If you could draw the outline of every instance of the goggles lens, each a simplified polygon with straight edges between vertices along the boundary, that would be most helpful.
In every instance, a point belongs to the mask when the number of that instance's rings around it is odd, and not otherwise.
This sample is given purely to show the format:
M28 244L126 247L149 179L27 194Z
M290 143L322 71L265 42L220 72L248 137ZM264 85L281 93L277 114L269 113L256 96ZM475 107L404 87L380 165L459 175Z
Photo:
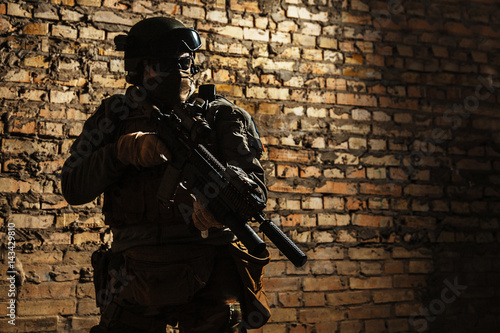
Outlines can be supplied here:
M183 29L175 29L178 30L178 35L177 35L180 41L182 41L189 51L193 52L198 50L201 46L201 40L199 35L197 31L193 29L187 28Z
M190 69L192 63L192 59L193 60L191 56L186 56L178 59L177 62L179 69L183 70L187 70Z
M172 58L179 54L186 52L196 52L201 46L200 36L196 30L188 28L180 28L169 31L167 34L158 36L154 38L150 41L150 53L152 57L165 58Z
M189 56L184 56L176 59L174 58L170 58L164 59L159 62L159 68L161 72L169 72L175 69L179 69L184 71L189 70L193 67L194 63L194 59L192 55L187 55Z

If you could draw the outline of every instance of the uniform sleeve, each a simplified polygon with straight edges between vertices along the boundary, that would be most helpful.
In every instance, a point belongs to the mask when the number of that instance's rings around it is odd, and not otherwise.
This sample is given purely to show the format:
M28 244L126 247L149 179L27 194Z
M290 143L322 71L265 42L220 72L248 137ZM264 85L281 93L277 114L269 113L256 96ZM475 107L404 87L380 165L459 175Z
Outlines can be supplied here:
M121 178L125 172L129 167L120 162L117 158L117 148L116 143L112 139L116 130L116 126L110 117L106 116L105 108L105 102L99 108L85 123L82 132L70 148L70 156L65 162L62 169L62 189L63 195L68 203L74 205L84 204L93 200L102 193L112 184Z
M259 160L261 153L255 149L254 145L250 144L249 139L250 126L254 126L253 122L250 124L242 114L243 110L236 110L227 106L223 105L219 109L215 126L217 150L221 158L225 160L228 164L241 168L257 183L261 191L262 198L267 202L267 190L265 184L264 170Z

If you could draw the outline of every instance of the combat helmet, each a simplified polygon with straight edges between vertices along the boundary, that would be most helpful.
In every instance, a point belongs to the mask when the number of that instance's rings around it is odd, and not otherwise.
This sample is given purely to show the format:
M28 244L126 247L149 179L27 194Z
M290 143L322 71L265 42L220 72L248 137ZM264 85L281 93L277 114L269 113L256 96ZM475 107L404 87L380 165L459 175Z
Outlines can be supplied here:
M132 27L127 35L120 35L115 37L116 50L125 51L124 59L125 63L125 69L130 75L140 70L140 65L143 60L155 60L166 61L173 60L178 53L186 52L193 53L200 49L201 45L201 40L197 31L187 27L182 23L176 19L163 17L153 17L141 21L137 23ZM190 70L193 74L197 72L198 68L193 63Z

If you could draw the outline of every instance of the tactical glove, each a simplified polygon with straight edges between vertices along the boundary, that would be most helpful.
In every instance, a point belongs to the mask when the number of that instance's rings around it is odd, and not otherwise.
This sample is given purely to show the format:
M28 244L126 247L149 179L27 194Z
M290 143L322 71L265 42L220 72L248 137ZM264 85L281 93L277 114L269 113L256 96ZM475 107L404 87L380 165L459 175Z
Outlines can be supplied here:
M117 146L118 153L116 154L119 161L126 165L132 165L138 168L142 167L145 168L156 166L165 162L171 158L171 154L167 147L163 143L156 134L145 132L136 132L123 135L118 139Z
M217 221L213 215L206 207L203 203L196 199L193 204L194 211L192 217L195 227L202 232L202 237L205 238L208 236L208 229L213 228L223 228L223 224Z

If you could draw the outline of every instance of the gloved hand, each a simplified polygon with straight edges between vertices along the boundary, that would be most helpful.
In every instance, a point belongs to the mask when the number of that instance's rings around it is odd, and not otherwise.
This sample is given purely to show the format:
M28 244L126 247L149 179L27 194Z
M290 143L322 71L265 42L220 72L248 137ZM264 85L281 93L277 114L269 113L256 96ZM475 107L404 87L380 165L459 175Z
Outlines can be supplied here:
M203 203L198 200L194 200L193 207L194 211L192 217L195 227L202 232L202 237L205 238L208 236L208 229L213 228L224 228L223 224L217 221L213 215L206 207Z
M171 159L171 154L167 147L163 143L156 134L147 132L139 132L141 131L123 135L118 139L117 146L118 150L117 157L124 165L132 165L136 167L152 167L163 163L170 159Z

